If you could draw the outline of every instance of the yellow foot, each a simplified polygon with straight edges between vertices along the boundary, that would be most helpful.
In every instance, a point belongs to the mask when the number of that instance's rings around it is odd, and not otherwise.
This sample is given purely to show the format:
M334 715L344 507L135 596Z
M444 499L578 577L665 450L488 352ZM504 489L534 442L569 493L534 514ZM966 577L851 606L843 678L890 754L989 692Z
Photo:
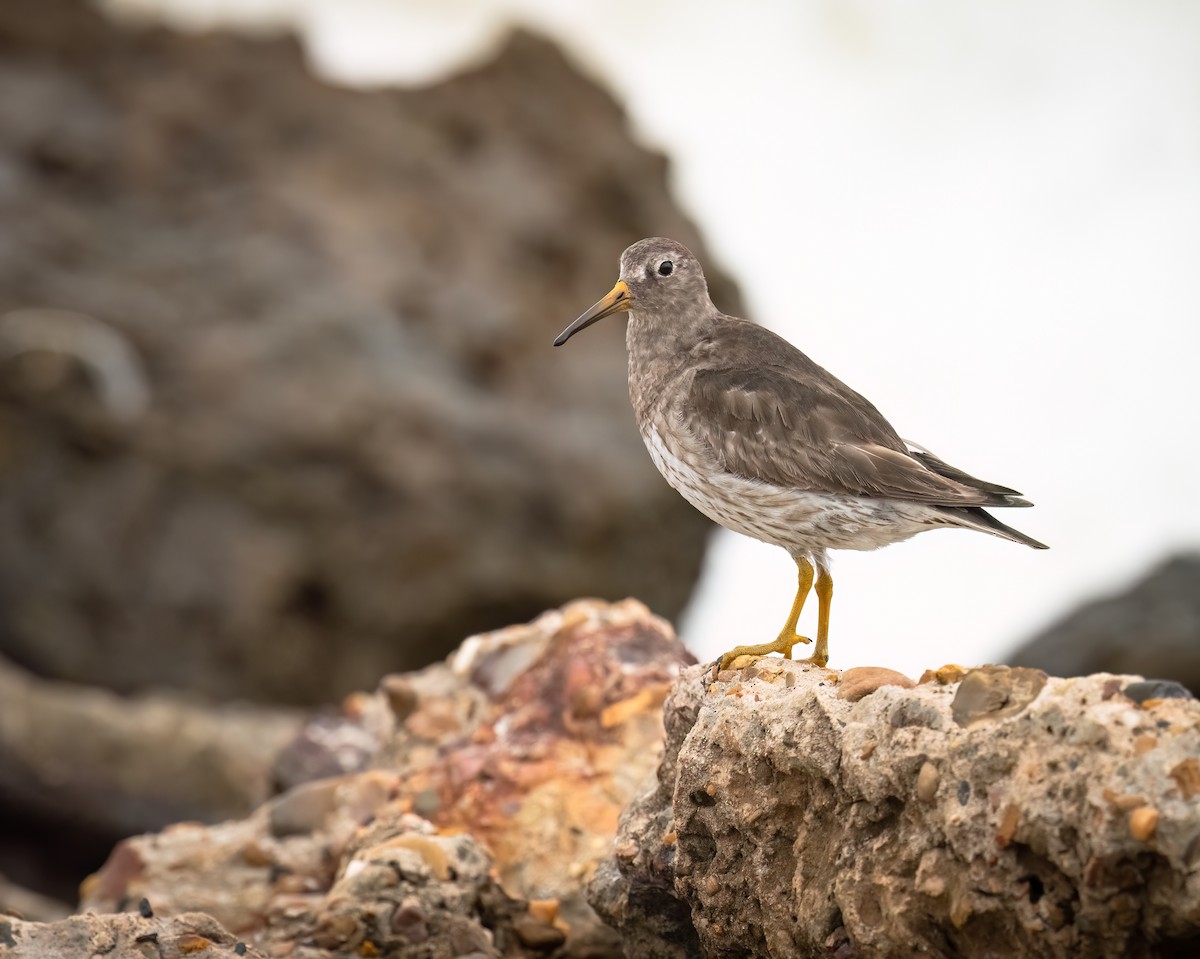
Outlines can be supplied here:
M770 643L753 645L739 646L725 653L713 663L712 677L714 681L721 670L728 668L740 657L760 657L776 652L781 653L786 658L790 659L792 647L799 643L810 643L812 639L792 633L790 636L782 634ZM816 665L824 666L824 660Z

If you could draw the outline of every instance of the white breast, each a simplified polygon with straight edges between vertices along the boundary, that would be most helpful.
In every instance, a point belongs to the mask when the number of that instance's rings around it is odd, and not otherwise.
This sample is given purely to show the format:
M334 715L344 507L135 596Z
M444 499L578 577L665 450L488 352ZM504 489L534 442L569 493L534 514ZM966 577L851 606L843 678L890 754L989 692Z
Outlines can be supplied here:
M776 486L728 473L714 464L712 454L698 447L692 450L681 442L668 442L654 425L647 424L641 434L654 464L670 485L700 512L726 528L794 552L821 549L873 549L899 541L944 522L926 506Z

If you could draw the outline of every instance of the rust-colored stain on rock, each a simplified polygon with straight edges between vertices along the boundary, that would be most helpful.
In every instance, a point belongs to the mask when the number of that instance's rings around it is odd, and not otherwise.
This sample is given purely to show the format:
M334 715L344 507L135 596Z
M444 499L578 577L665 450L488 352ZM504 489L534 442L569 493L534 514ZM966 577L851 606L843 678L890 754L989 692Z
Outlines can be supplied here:
M693 661L669 626L634 600L617 603L578 601L526 624L471 638L449 660L405 677L388 676L376 692L348 698L353 707L340 718L344 735L325 737L336 750L338 741L356 741L368 767L333 778L297 783L244 821L210 827L194 825L120 846L86 894L92 908L113 909L130 891L131 881L165 911L201 907L238 932L270 930L272 936L311 934L339 954L395 951L397 941L413 946L438 938L441 906L405 904L392 887L398 882L434 892L445 885L477 897L481 911L498 895L507 934L528 950L575 949L610 955L616 938L587 905L582 889L609 849L622 810L658 764L663 740L662 703L682 667ZM482 925L472 925L448 946L448 955L488 951ZM394 937L378 935L366 923L370 910L388 912ZM321 735L301 735L307 755L320 746ZM527 909L507 902L504 895L534 900ZM185 887L174 881L182 871L192 877Z

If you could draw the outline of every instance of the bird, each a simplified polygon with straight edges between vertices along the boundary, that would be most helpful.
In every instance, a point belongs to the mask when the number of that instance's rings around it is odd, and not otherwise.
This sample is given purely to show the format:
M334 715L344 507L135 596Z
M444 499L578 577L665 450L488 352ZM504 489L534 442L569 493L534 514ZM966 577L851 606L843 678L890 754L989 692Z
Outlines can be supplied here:
M873 550L933 529L962 528L983 532L1038 550L1047 546L999 521L984 508L1032 506L1018 491L973 477L918 445L904 440L871 402L818 365L787 340L754 322L722 313L711 301L702 267L689 248L671 239L653 236L632 244L620 255L619 278L612 290L567 326L554 341L556 348L606 316L627 311L628 387L638 429L654 463L668 483L694 507L722 527L786 549L797 566L797 590L784 626L772 642L733 647L713 664L713 677L743 656L756 658L777 652L790 659L794 645L812 642L796 630L807 595L814 590L819 602L816 643L808 660L820 667L827 665L833 584L828 550Z

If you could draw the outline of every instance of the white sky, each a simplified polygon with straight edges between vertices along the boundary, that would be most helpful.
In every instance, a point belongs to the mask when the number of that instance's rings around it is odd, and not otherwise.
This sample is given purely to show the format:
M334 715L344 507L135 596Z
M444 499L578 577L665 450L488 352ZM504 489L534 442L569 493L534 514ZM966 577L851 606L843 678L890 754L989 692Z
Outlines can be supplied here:
M1196 440L1200 357L1200 5L1184 0L1015 0L999 5L946 0L824 0L730 3L681 0L418 0L110 0L116 7L164 10L176 24L296 24L321 72L345 83L426 82L488 57L512 22L549 35L624 102L638 138L671 156L676 198L698 222L721 263L741 281L751 316L776 330L877 404L902 434L971 472L1024 491L1038 507L1001 516L1052 547L1043 553L967 532L934 533L875 553L837 554L831 665L885 664L916 675L928 665L989 661L1081 599L1125 584L1170 550L1200 546L1200 513L1194 507L1200 451ZM772 639L790 606L795 569L782 551L721 531L681 631L698 656L710 658L729 645ZM800 626L815 630L815 608L809 608Z

